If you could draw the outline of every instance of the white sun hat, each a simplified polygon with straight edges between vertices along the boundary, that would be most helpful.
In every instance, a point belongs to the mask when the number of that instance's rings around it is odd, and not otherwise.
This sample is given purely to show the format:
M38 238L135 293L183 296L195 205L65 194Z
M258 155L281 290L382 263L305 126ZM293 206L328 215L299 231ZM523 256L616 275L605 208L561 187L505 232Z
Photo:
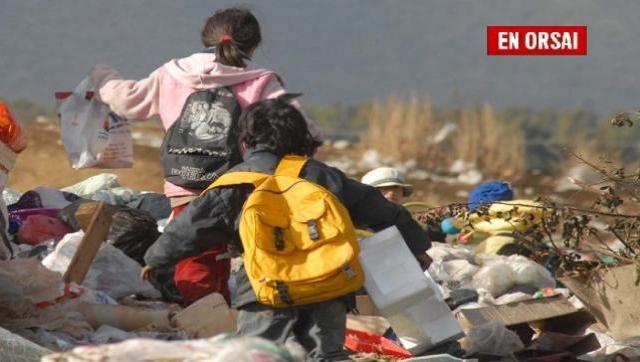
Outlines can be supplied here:
M403 173L394 168L388 167L380 167L366 173L362 178L360 182L377 188L395 186L403 187L403 193L405 197L410 195L413 191L412 185L406 183Z

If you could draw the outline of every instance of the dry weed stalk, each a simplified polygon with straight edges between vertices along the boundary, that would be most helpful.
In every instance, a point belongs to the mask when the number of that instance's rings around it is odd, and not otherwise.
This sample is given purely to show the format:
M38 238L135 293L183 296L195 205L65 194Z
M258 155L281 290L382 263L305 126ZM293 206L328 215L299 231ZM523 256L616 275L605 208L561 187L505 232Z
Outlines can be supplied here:
M412 159L427 167L446 170L456 159L474 163L488 177L508 177L524 173L526 165L523 136L521 132L498 120L491 106L486 104L478 108L469 108L460 110L458 119L443 119L437 116L428 98L422 101L415 97L411 98L408 102L404 102L395 97L391 97L385 103L375 102L368 115L369 127L363 137L363 147L376 150L398 162L404 162ZM454 122L457 128L454 134L439 142L433 142L433 136L448 122Z

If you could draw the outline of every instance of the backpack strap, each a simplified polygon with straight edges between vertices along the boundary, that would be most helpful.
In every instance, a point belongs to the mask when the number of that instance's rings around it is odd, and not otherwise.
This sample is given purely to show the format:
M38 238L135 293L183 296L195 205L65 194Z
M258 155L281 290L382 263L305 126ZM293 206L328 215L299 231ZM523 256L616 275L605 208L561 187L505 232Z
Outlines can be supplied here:
M214 188L223 186L227 186L245 184L252 184L256 187L265 179L271 175L254 172L230 172L224 174L206 188L201 194L202 195Z
M273 175L281 175L285 176L298 177L302 169L308 160L308 158L303 156L291 155L287 155L281 159Z

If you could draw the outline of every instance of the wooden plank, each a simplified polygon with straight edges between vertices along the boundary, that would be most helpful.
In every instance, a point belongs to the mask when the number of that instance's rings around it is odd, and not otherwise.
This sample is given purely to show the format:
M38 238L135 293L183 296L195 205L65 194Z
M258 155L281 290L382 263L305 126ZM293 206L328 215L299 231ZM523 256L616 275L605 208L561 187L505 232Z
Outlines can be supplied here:
M213 293L200 299L191 305L176 314L171 318L171 322L174 327L185 330L191 337L198 338L206 338L214 336L221 333L232 333L236 332L236 318L229 308L223 296L218 293Z
M355 315L347 314L347 328L350 329L362 331L376 335L381 336L391 327L387 319L383 317L379 316Z
M93 202L85 202L80 204L77 209L75 213L75 217L82 230L86 232L100 203L100 202L95 201ZM103 215L105 215L109 218L112 218L114 209L109 205L105 204L102 211Z
M379 312L368 295L356 295L356 307L360 315L375 316L380 315Z
M542 320L569 314L579 311L563 296L555 296L549 298L528 300L526 301L496 306L491 306L475 309L462 309L461 312L467 321L473 325L478 325L491 320L496 321L506 326L516 325L517 324Z
M105 212L105 203L102 201L97 203L95 210L92 215L91 220L85 231L85 234L76 251L63 278L65 282L74 282L81 285L102 243L107 237L111 222L111 216Z

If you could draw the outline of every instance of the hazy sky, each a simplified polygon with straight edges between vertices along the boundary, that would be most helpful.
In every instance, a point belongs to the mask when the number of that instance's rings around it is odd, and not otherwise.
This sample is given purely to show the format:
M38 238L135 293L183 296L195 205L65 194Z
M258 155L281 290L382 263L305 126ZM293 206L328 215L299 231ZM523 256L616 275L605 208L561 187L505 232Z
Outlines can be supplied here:
M199 33L205 19L213 10L233 4L245 4L254 10L262 25L264 42L255 57L255 62L280 72L291 90L303 92L307 103L355 102L384 98L391 94L428 96L438 104L458 100L469 102L489 101L498 105L558 106L565 108L587 105L603 113L638 107L640 103L640 45L635 42L640 36L640 2L633 0L388 0L265 0L236 2L230 1L178 0L0 0L0 98L28 97L53 105L53 91L72 88L83 78L93 64L106 63L118 68L126 77L141 78L171 58L183 56L200 48ZM582 57L487 57L486 52L486 25L521 25L589 25L589 56Z

